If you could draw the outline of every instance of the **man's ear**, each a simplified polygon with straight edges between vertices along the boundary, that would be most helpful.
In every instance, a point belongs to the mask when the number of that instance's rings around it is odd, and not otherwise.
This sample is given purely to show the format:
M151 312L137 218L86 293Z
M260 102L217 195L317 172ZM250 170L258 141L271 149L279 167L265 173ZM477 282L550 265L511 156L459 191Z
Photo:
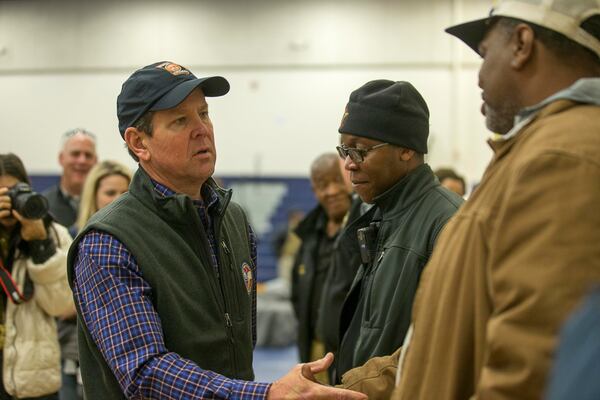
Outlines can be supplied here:
M529 24L521 23L514 28L513 36L511 39L510 48L512 51L511 67L517 70L522 69L532 57L535 44L535 33Z
M401 160L407 162L411 160L414 156L417 153L413 150L404 148L401 148L400 155Z
M124 139L129 149L137 156L140 161L149 161L151 156L146 144L147 138L148 137L146 133L134 127L128 127L124 133Z

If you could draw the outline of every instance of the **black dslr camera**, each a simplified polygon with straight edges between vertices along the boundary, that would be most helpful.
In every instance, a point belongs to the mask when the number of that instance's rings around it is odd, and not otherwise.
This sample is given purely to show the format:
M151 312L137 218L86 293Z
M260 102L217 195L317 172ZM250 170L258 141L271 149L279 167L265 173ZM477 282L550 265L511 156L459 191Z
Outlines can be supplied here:
M47 199L44 196L33 191L29 185L25 183L18 183L11 188L7 193L11 200L12 208L24 217L28 219L39 219L44 217L47 213L49 208Z

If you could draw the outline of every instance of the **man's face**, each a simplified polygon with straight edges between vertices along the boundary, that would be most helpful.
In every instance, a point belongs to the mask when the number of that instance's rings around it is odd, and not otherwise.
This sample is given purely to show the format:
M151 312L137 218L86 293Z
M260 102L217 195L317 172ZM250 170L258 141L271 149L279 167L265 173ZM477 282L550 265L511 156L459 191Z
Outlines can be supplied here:
M350 157L346 157L345 162L345 169L349 171L353 189L361 198L365 203L372 203L374 198L385 192L401 179L408 174L408 167L407 163L401 159L401 148L393 145L381 147L367 153L362 163L355 163ZM341 134L341 144L347 147L352 147L366 149L383 142L362 137L346 134Z
M208 113L208 105L201 89L195 89L184 101L174 108L155 112L152 119L153 133L151 137L146 135L143 140L148 152L148 159L140 159L140 163L150 176L165 185L178 192L187 194L193 197L199 195L198 189L213 174L216 161L216 150L214 140L213 126Z
M66 141L59 155L59 162L63 169L63 173L62 178L65 188L77 191L79 193L70 193L74 195L79 195L84 182L91 168L96 164L97 160L95 144L91 137L81 133L77 133Z
M326 166L324 166L313 171L311 175L311 184L316 197L319 203L324 209L329 219L340 222L350 208L350 193L344 181L339 165L335 159Z
M483 102L481 111L485 115L487 128L494 133L507 134L514 125L514 118L520 108L517 101L518 88L512 84L510 62L511 64L511 50L509 46L509 32L497 22L488 32L479 45L479 52L483 60L479 73L479 85L482 90L482 96Z

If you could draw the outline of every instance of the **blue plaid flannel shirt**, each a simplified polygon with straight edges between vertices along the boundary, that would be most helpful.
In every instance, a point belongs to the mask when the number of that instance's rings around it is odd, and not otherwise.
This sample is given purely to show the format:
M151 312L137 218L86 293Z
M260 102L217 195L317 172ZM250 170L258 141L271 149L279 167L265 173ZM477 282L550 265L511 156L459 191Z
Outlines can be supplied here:
M93 230L85 235L79 243L77 256L75 261L74 294L82 313L82 317L95 343L115 375L127 398L178 399L196 399L205 398L249 400L266 398L270 384L231 379L211 371L201 369L198 365L168 350L165 346L159 317L150 300L152 288L144 279L135 258L122 243L113 236L101 231ZM207 190L203 193L206 203L199 201L194 202L208 235L212 250L213 265L217 267L216 247L209 210L218 203L218 196L206 185ZM163 197L176 194L165 186L153 181L155 191ZM256 341L256 291L254 287L252 322L253 340ZM256 240L249 226L253 262L256 266Z

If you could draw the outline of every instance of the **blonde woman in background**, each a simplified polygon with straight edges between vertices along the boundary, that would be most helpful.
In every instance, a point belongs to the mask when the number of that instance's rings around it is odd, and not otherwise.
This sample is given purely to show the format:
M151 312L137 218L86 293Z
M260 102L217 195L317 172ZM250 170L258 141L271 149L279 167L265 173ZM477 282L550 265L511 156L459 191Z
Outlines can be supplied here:
M106 160L95 165L90 171L86 179L82 190L77 221L74 227L78 231L82 229L93 214L113 201L127 191L132 175L130 169L124 165L115 161ZM62 376L63 384L60 391L60 400L73 400L82 399L82 389L78 381L77 376L79 361L77 345L76 320L76 313L74 308L72 311L62 316L58 322L62 356ZM74 237L77 232L70 232Z
M122 194L127 191L132 175L130 169L124 165L115 161L106 160L93 167L85 181L80 202L78 218L76 225L78 230L84 227L91 216L100 209L109 204Z

